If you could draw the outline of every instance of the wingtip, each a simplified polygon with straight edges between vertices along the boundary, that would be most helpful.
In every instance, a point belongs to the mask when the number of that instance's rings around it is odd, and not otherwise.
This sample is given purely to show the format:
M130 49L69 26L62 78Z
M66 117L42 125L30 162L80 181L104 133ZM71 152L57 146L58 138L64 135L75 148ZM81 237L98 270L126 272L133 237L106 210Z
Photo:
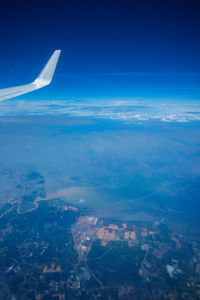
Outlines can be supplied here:
M55 53L61 53L61 49L58 49L53 52Z
M47 63L40 74L33 83L37 85L38 86L45 86L50 84L52 80L57 63L60 55L61 51L60 49L54 51Z

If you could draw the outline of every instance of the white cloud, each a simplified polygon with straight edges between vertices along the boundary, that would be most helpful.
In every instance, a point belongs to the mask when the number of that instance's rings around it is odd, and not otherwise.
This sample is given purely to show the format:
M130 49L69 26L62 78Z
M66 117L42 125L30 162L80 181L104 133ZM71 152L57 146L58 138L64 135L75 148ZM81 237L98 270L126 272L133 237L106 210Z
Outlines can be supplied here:
M153 102L149 100L142 101L137 101L134 99L86 99L82 100L56 100L26 101L14 100L2 102L0 104L0 116L17 116L40 115L66 115L74 117L96 118L120 120L133 122L134 121L150 121L148 120L164 122L183 122L200 121L200 103L190 103L182 102L176 103L168 102Z

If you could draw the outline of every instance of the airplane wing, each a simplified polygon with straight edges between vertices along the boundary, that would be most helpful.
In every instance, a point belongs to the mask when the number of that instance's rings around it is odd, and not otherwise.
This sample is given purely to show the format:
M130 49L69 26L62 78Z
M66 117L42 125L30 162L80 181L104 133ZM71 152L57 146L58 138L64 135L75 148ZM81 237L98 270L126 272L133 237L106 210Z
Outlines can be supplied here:
M32 83L20 86L13 87L2 89L0 89L0 101L3 101L7 99L13 98L20 95L25 94L30 92L41 88L50 84L52 80L55 69L60 55L61 50L55 50L40 74L39 75Z

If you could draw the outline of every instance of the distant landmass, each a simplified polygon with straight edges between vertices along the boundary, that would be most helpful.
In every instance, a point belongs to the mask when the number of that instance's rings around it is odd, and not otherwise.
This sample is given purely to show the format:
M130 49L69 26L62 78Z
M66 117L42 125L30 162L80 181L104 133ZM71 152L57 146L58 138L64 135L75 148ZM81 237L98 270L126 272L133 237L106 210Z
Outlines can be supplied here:
M40 174L32 173L29 179L34 181L35 188L21 201L15 201L5 204L0 210L0 299L34 299L38 300L53 299L156 299L196 299L200 297L200 241L186 241L183 236L178 235L170 230L162 219L155 222L137 222L123 221L104 218L98 218L79 208L59 199L34 202L39 195L44 197L45 193L42 187L43 179Z
M199 219L200 171L200 136L199 132L200 118L200 103L183 102L177 103L141 101L117 99L94 100L88 101L65 100L61 101L8 101L0 105L0 136L1 144L0 167L0 300L61 300L88 299L129 300L158 299L163 300L196 299L200 298L200 233Z

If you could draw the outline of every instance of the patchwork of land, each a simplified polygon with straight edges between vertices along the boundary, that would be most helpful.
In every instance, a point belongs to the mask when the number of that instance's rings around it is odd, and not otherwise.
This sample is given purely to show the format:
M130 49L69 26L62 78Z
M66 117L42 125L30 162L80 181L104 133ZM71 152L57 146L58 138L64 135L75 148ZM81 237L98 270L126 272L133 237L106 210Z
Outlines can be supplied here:
M58 199L38 201L36 207L20 213L15 203L10 203L9 207L1 207L0 216L0 299L34 299L38 300L53 299L63 300L68 299L196 299L200 297L200 243L196 241L185 241L184 237L177 235L169 229L162 219L152 223L127 222L116 220L98 218Z

